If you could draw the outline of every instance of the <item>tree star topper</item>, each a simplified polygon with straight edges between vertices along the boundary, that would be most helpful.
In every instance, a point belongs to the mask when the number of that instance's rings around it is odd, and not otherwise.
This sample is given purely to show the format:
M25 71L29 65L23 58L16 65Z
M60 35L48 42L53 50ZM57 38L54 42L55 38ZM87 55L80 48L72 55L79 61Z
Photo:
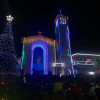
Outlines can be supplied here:
M14 18L10 15L8 16L6 16L6 17L8 21L12 21L13 19Z

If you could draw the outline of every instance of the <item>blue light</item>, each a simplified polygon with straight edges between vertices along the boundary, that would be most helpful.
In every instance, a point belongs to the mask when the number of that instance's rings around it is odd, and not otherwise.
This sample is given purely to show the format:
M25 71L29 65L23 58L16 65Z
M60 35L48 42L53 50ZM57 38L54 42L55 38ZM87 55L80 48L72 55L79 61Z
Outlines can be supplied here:
M44 71L44 75L47 74L48 74L48 48L46 44L42 41L36 41L32 44L32 48L31 55L32 55L31 58L31 67L30 72L31 76L33 72L32 70L34 66L33 65L33 61L34 53L33 53L35 48L37 47L41 47L43 50L43 59Z
M33 54L34 52L33 63L33 67L34 65L33 70L38 71L38 70L42 72L44 70L43 67L44 63L43 62L43 53L44 53L42 48L41 47L38 47L34 48Z
M66 33L66 39L68 39L68 33Z
M45 54L45 49L42 45L38 44L39 45L35 45L33 48L33 58L34 56L34 52L35 48L40 47L43 49L43 54L44 56ZM44 71L44 75L45 73L45 56L43 58ZM33 64L32 68L33 70L34 64L33 60L32 59Z
M59 39L59 43L60 55L60 61L62 62L61 56L61 52L60 41L60 33L59 29L60 23L60 18L58 18L58 31Z
M62 55L62 48L60 44L60 52Z

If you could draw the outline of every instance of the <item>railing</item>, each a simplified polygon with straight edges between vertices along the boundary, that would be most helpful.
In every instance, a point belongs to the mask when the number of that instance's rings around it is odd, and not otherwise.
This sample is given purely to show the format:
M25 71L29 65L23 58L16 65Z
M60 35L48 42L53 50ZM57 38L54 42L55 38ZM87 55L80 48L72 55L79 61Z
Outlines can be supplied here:
M73 65L94 65L94 62L92 61L73 61Z

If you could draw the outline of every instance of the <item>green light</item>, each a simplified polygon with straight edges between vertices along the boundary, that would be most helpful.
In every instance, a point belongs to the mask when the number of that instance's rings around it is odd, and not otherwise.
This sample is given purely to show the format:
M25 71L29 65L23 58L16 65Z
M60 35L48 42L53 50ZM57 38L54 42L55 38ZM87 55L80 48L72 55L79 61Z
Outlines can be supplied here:
M98 63L100 62L95 62Z
M67 55L70 56L69 51L69 49L67 49Z
M55 23L55 34L57 34L57 30L56 25Z
M21 68L22 70L22 66L25 55L24 48L24 44L25 38L24 36L23 44L22 55L22 61Z
M58 45L57 48L57 56L59 54L58 49Z

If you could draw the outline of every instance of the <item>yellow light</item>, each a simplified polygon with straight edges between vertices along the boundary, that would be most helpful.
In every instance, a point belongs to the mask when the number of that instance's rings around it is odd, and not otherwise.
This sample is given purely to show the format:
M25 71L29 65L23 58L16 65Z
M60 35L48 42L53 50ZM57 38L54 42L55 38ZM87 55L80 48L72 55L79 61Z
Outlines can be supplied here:
M53 63L53 67L58 66L56 65L60 65L60 67L64 67L64 63Z
M25 44L32 43L38 40L40 40L46 42L47 44L55 46L55 40L49 38L41 35L37 35L35 36L25 37L25 42L23 37L22 39L22 43L24 41Z
M6 17L8 21L12 21L13 19L14 18L10 15L8 16L6 16Z

